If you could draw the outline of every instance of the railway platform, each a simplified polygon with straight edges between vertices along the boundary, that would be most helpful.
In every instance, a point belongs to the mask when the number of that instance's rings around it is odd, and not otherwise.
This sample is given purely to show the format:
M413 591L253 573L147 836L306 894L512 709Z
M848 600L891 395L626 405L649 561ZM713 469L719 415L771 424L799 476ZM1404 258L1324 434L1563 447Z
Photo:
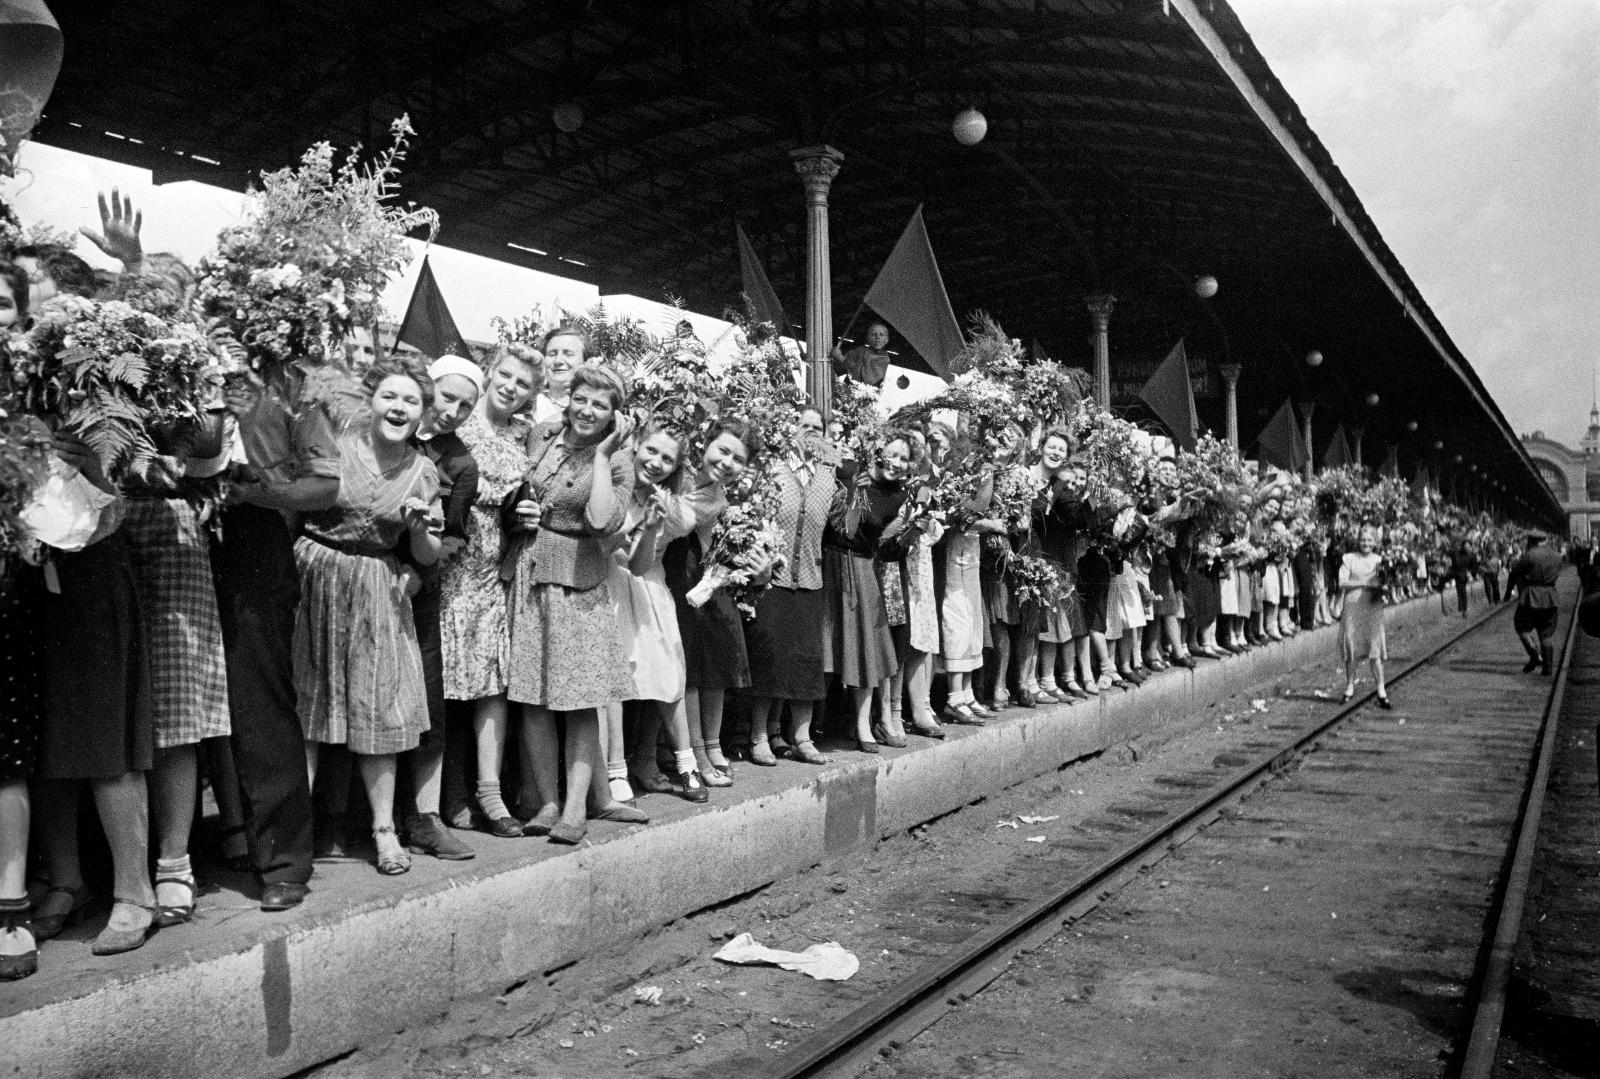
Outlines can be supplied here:
M1079 705L1010 712L984 728L954 728L943 743L920 740L872 759L844 752L828 767L739 768L737 783L702 807L658 796L641 803L653 817L648 827L596 823L580 849L474 835L478 858L462 864L419 858L405 878L380 878L368 864L319 865L310 899L292 913L264 915L240 883L201 896L194 923L160 932L139 952L103 959L89 955L92 932L81 926L44 947L38 976L0 988L1 1074L21 1076L284 1076L296 1073L472 997L490 994L687 915L846 854L1109 747L1206 722L1207 706L1250 685L1288 677L1335 649L1334 627L1187 672L1175 668L1130 693L1112 693ZM1390 610L1391 627L1422 627L1443 619L1439 598L1427 595Z

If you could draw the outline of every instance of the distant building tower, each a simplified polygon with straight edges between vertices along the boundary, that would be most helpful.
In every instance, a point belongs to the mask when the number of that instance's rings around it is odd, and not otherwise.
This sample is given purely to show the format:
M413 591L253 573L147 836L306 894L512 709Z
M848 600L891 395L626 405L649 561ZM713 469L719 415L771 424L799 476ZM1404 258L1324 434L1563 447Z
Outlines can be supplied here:
M1537 470L1567 514L1569 532L1574 540L1583 541L1600 537L1600 398L1592 404L1587 430L1575 449L1547 437L1542 430L1520 437Z

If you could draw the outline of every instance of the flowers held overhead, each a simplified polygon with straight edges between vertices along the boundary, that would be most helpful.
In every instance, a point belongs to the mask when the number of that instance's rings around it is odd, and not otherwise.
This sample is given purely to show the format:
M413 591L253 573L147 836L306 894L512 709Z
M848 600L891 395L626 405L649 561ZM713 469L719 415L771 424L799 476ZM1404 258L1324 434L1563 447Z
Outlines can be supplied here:
M244 222L222 230L215 249L199 265L198 296L207 323L232 335L243 348L250 368L270 380L296 360L317 365L339 354L344 336L355 326L375 322L382 288L411 260L406 235L422 228L431 242L440 224L433 209L397 205L400 167L412 129L406 116L390 124L391 145L366 165L357 146L336 166L332 144L321 141L306 151L298 165L262 174L260 190L252 191Z

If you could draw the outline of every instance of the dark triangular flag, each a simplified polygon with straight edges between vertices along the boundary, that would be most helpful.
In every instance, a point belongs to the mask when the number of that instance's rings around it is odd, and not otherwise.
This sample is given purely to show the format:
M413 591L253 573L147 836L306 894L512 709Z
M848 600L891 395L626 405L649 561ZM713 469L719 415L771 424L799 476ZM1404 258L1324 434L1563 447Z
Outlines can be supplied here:
M1379 474L1385 477L1398 479L1400 474L1398 458L1398 449L1397 445L1389 444L1388 449L1388 454L1379 469Z
M1199 426L1183 341L1180 339L1140 390L1140 397L1166 426L1175 442L1184 449L1193 450L1198 437Z
M1306 459L1303 439L1297 424L1292 399L1286 399L1258 436L1259 457L1271 465L1291 471L1298 471Z
M1339 425L1335 430L1323 454L1322 467L1326 469L1343 467L1353 463L1353 457L1350 451L1343 426Z
M864 302L900 333L934 373L949 381L951 361L963 347L963 338L940 274L919 206L867 293Z
M1413 479L1410 489L1412 494L1419 497L1425 497L1431 485L1431 479L1427 467L1419 465Z
M456 326L436 281L426 256L419 277L396 339L397 343L409 344L428 357L436 358L449 354L471 359L471 354Z
M742 288L758 321L770 322L781 335L787 335L791 330L782 307L760 261L741 226L735 221L736 237L739 254Z

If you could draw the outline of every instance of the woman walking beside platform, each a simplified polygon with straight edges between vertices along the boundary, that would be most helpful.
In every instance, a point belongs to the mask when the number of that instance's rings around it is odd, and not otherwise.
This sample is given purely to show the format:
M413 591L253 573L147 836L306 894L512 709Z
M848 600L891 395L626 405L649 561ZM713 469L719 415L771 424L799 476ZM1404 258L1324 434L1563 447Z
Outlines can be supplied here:
M1386 658L1386 640L1380 579L1381 557L1377 552L1378 539L1375 529L1367 526L1359 534L1358 551L1344 554L1339 573L1339 586L1344 600L1340 621L1340 659L1345 672L1346 686L1341 701L1348 702L1354 695L1357 676L1357 665L1364 659L1369 662L1377 687L1377 697L1380 707L1387 709L1392 707L1386 693L1383 663Z

